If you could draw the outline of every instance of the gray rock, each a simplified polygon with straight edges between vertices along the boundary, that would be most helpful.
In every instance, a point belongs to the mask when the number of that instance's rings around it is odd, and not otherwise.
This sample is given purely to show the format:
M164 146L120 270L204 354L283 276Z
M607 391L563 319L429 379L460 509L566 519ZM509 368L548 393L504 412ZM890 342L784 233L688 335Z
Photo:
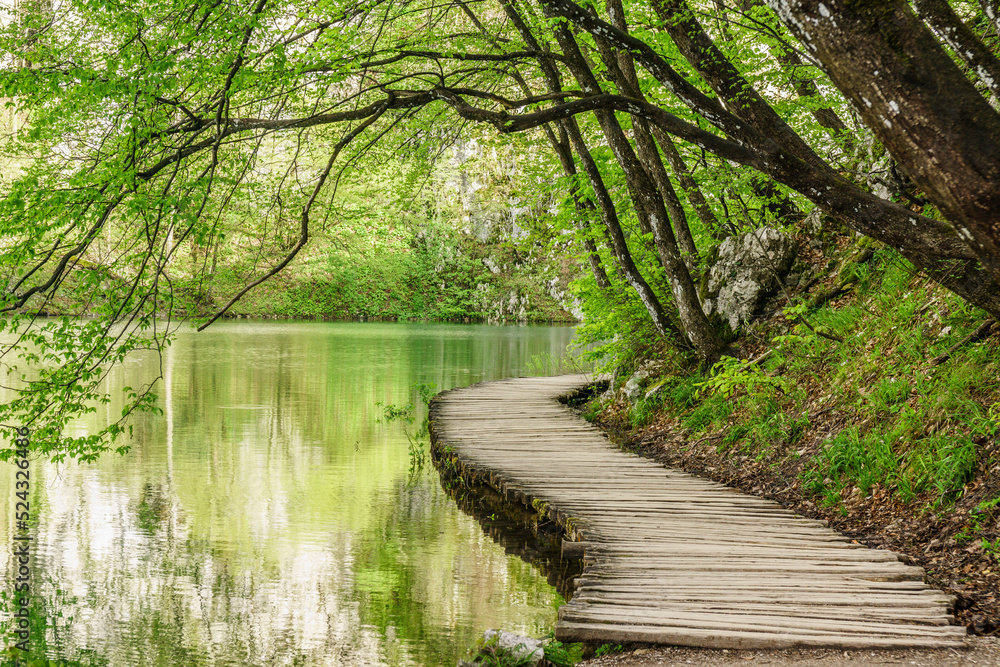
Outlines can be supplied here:
M734 329L750 321L765 298L779 290L781 278L789 271L795 256L795 244L788 236L773 228L764 227L752 232L728 238L720 245L716 261L709 271L703 302L706 314L718 314Z
M640 369L634 373L624 385L623 389L624 397L631 402L636 402L643 393L647 380L651 377L651 373L647 370Z
M649 360L642 364L639 368L626 382L622 389L623 394L630 402L634 403L639 400L645 392L651 381L663 373L663 363L657 360Z
M613 388L609 388L609 389L602 393L599 398L601 405L604 406L613 401L615 397L615 393Z
M543 640L531 638L500 630L489 629L485 632L484 636L487 641L491 640L495 635L499 635L498 646L510 651L519 658L529 660L531 665L539 665L544 659Z
M662 381L645 391L644 398L648 400L664 391L666 387L666 383Z
M824 226L824 214L819 207L814 207L803 221L803 227L811 236L817 236L822 233Z

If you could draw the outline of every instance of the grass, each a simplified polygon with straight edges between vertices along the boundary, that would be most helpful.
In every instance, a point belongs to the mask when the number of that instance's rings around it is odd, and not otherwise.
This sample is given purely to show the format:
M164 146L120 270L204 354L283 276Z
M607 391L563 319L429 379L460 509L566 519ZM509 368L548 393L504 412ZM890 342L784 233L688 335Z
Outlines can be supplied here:
M883 248L872 263L851 268L856 284L853 297L845 303L828 305L808 313L803 305L790 309L788 319L759 325L756 334L771 343L772 354L762 363L753 365L726 358L707 376L675 374L662 379L661 392L631 407L631 424L638 428L663 417L676 420L692 440L717 431L720 449L758 457L798 456L804 440L812 445L801 459L800 484L828 505L839 506L850 493L885 489L901 503L923 503L932 510L957 501L982 464L980 448L1000 432L1000 350L995 340L968 344L942 364L929 363L971 333L987 316L919 276L897 255Z

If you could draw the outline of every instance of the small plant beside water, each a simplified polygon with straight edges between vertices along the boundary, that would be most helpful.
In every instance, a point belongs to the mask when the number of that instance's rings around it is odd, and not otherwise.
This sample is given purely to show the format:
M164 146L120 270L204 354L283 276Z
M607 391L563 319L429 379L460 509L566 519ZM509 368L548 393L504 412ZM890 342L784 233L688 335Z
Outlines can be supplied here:
M537 648L534 653L529 653L524 643L510 648L500 645L500 637L499 633L487 638L479 638L473 650L474 654L471 659L473 663L487 667L522 667L535 664L535 660L531 655L537 655ZM543 640L541 647L543 652L544 660L541 664L551 667L572 667L582 660L584 645L580 643L564 643L554 640L552 632Z
M417 474L422 471L427 460L427 439L429 435L429 420L425 417L421 425L414 434L404 426L403 431L408 443L408 454L410 461L409 471L411 479ZM415 404L411 403L403 406L378 402L375 404L383 409L383 416L375 421L382 423L389 423L400 421L410 424L414 422L416 409ZM412 388L419 396L422 403L427 407L435 394L436 385L432 383L415 383Z
M545 659L555 667L572 667L582 660L583 649L584 647L582 643L565 644L554 640L551 640L543 645Z
M494 634L491 638L478 640L475 649L476 653L471 662L489 667L528 667L534 662L529 655L525 655L517 649L524 649L523 645L513 648L504 647L500 645L499 634Z
M580 356L567 354L557 356L551 353L535 354L525 363L525 373L530 376L548 376L566 374L586 373L591 371L593 364L583 360Z

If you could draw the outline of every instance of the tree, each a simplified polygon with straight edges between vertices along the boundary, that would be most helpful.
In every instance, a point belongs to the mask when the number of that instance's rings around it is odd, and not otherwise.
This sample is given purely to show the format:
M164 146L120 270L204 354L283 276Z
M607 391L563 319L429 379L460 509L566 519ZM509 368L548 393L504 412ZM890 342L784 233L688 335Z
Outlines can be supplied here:
M740 197L760 202L760 210L792 210L809 200L849 228L890 245L939 283L994 315L1000 315L1000 223L996 223L1000 120L984 95L995 94L996 56L944 0L917 0L917 14L902 0L856 3L841 0L767 0L772 11L747 0L735 7L682 0L581 5L570 0L502 0L497 4L314 0L256 0L253 4L152 0L128 6L74 2L56 7L28 4L3 26L1 77L4 95L27 122L5 145L0 223L4 326L18 337L5 356L22 355L32 372L17 371L20 394L0 410L4 424L31 423L48 448L87 458L122 433L123 423L83 440L62 439L66 419L100 399L103 371L137 348L162 346L193 297L189 285L203 270L208 247L255 236L273 262L249 282L247 290L291 263L322 219L343 171L418 153L441 141L441 128L470 122L494 127L500 134L535 133L552 148L548 168L566 177L586 256L604 293L640 301L658 333L710 361L722 352L726 337L704 316L695 283L701 259L731 221L717 219L733 183L714 188L710 175L740 166L757 171ZM861 146L882 144L918 189L902 203L881 198L866 189ZM37 321L57 298L64 310L96 313L96 321ZM150 408L149 388L136 388L133 408ZM865 124L850 129L844 119L852 109ZM791 71L796 98L781 92ZM592 217L599 217L603 232L590 232ZM608 145L612 160L594 157Z

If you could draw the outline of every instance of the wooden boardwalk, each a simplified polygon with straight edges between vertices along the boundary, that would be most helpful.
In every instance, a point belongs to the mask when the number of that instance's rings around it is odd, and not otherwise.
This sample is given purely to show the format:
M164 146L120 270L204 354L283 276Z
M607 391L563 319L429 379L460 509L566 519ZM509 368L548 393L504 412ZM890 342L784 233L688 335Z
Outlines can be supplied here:
M488 483L509 499L532 505L562 525L571 541L563 547L585 549L584 568L571 601L560 609L555 638L564 641L638 641L717 648L770 648L814 646L848 648L957 646L966 630L951 624L950 597L925 585L923 569L902 564L894 553L857 546L819 521L801 517L774 502L743 494L723 485L662 466L612 446L601 433L555 399L585 385L585 375L503 380L445 392L431 404L431 425L434 454L445 457L464 476Z

